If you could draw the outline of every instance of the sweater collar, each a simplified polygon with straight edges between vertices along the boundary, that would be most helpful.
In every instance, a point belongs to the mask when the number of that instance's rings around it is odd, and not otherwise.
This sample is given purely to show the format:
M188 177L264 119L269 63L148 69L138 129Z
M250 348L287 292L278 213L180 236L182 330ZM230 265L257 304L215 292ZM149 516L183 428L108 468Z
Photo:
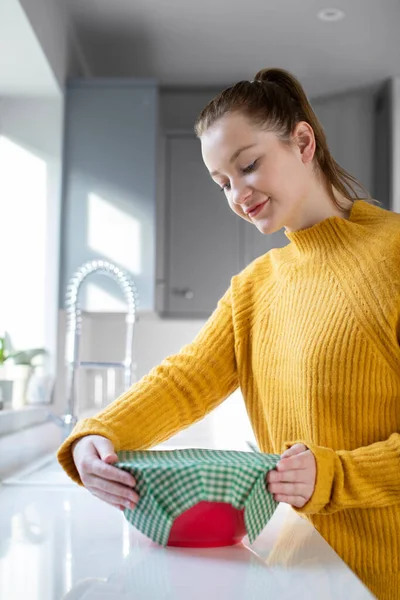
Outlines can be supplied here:
M358 199L353 202L348 220L347 218L336 216L332 216L323 220L308 228L292 232L283 231L291 243L287 247L288 252L294 256L303 257L320 252L326 253L331 252L340 244L347 241L349 237L354 231L354 224L366 220L371 209L373 211L375 207L365 200Z

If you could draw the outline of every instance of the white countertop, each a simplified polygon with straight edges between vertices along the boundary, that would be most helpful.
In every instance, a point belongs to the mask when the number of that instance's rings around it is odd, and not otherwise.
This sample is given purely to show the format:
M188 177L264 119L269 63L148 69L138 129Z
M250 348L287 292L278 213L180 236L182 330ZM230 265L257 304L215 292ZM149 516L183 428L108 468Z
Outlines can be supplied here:
M0 486L0 598L6 600L177 600L269 600L322 600L339 599L366 600L374 597L308 522L301 518L287 505L281 504L256 542L250 547L247 537L239 546L213 549L184 549L159 547L129 525L121 512L103 503L78 486L68 485L52 487L25 485L16 487Z

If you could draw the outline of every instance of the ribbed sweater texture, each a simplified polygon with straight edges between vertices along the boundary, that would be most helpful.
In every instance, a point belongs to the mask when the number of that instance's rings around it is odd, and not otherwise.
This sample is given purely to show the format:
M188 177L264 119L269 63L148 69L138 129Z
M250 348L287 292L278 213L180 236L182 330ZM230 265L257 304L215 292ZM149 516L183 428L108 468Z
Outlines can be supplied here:
M108 437L117 449L149 449L201 419L240 387L254 432L261 451L269 453L281 453L296 442L303 442L315 455L317 466L315 490L309 502L297 512L309 520L331 546L380 600L399 600L400 594L400 215L363 200L355 200L349 218L330 217L306 229L285 233L290 243L258 258L231 279L231 284L213 313L194 340L174 355L168 357L94 418L82 420L59 449L58 458L67 473L80 484L80 478L72 460L71 445L74 440L89 433Z

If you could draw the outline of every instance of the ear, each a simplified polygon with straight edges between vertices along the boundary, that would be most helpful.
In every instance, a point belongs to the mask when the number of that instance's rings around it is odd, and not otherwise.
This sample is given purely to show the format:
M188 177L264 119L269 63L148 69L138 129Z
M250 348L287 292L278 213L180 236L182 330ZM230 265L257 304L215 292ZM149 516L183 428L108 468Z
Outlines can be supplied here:
M306 121L301 121L297 123L293 131L293 142L299 151L302 162L305 164L311 163L314 157L316 146L315 136L312 127Z

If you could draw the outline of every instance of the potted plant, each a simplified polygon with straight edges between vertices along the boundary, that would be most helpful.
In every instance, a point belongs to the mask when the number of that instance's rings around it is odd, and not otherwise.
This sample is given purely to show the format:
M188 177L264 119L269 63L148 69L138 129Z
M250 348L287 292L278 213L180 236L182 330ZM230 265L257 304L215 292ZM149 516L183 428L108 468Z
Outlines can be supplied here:
M13 351L9 338L5 336L1 339L0 346L0 383L0 387L6 390L5 402L10 402L13 409L18 409L23 407L26 403L26 395L29 380L32 374L37 357L45 354L45 350L41 348L32 349L21 351ZM12 391L10 396L10 386Z
M3 409L7 404L11 404L12 396L12 391L13 383L7 378L6 369L4 364L8 354L8 347L10 347L10 342L9 337L6 332L4 335L0 336L0 409Z

